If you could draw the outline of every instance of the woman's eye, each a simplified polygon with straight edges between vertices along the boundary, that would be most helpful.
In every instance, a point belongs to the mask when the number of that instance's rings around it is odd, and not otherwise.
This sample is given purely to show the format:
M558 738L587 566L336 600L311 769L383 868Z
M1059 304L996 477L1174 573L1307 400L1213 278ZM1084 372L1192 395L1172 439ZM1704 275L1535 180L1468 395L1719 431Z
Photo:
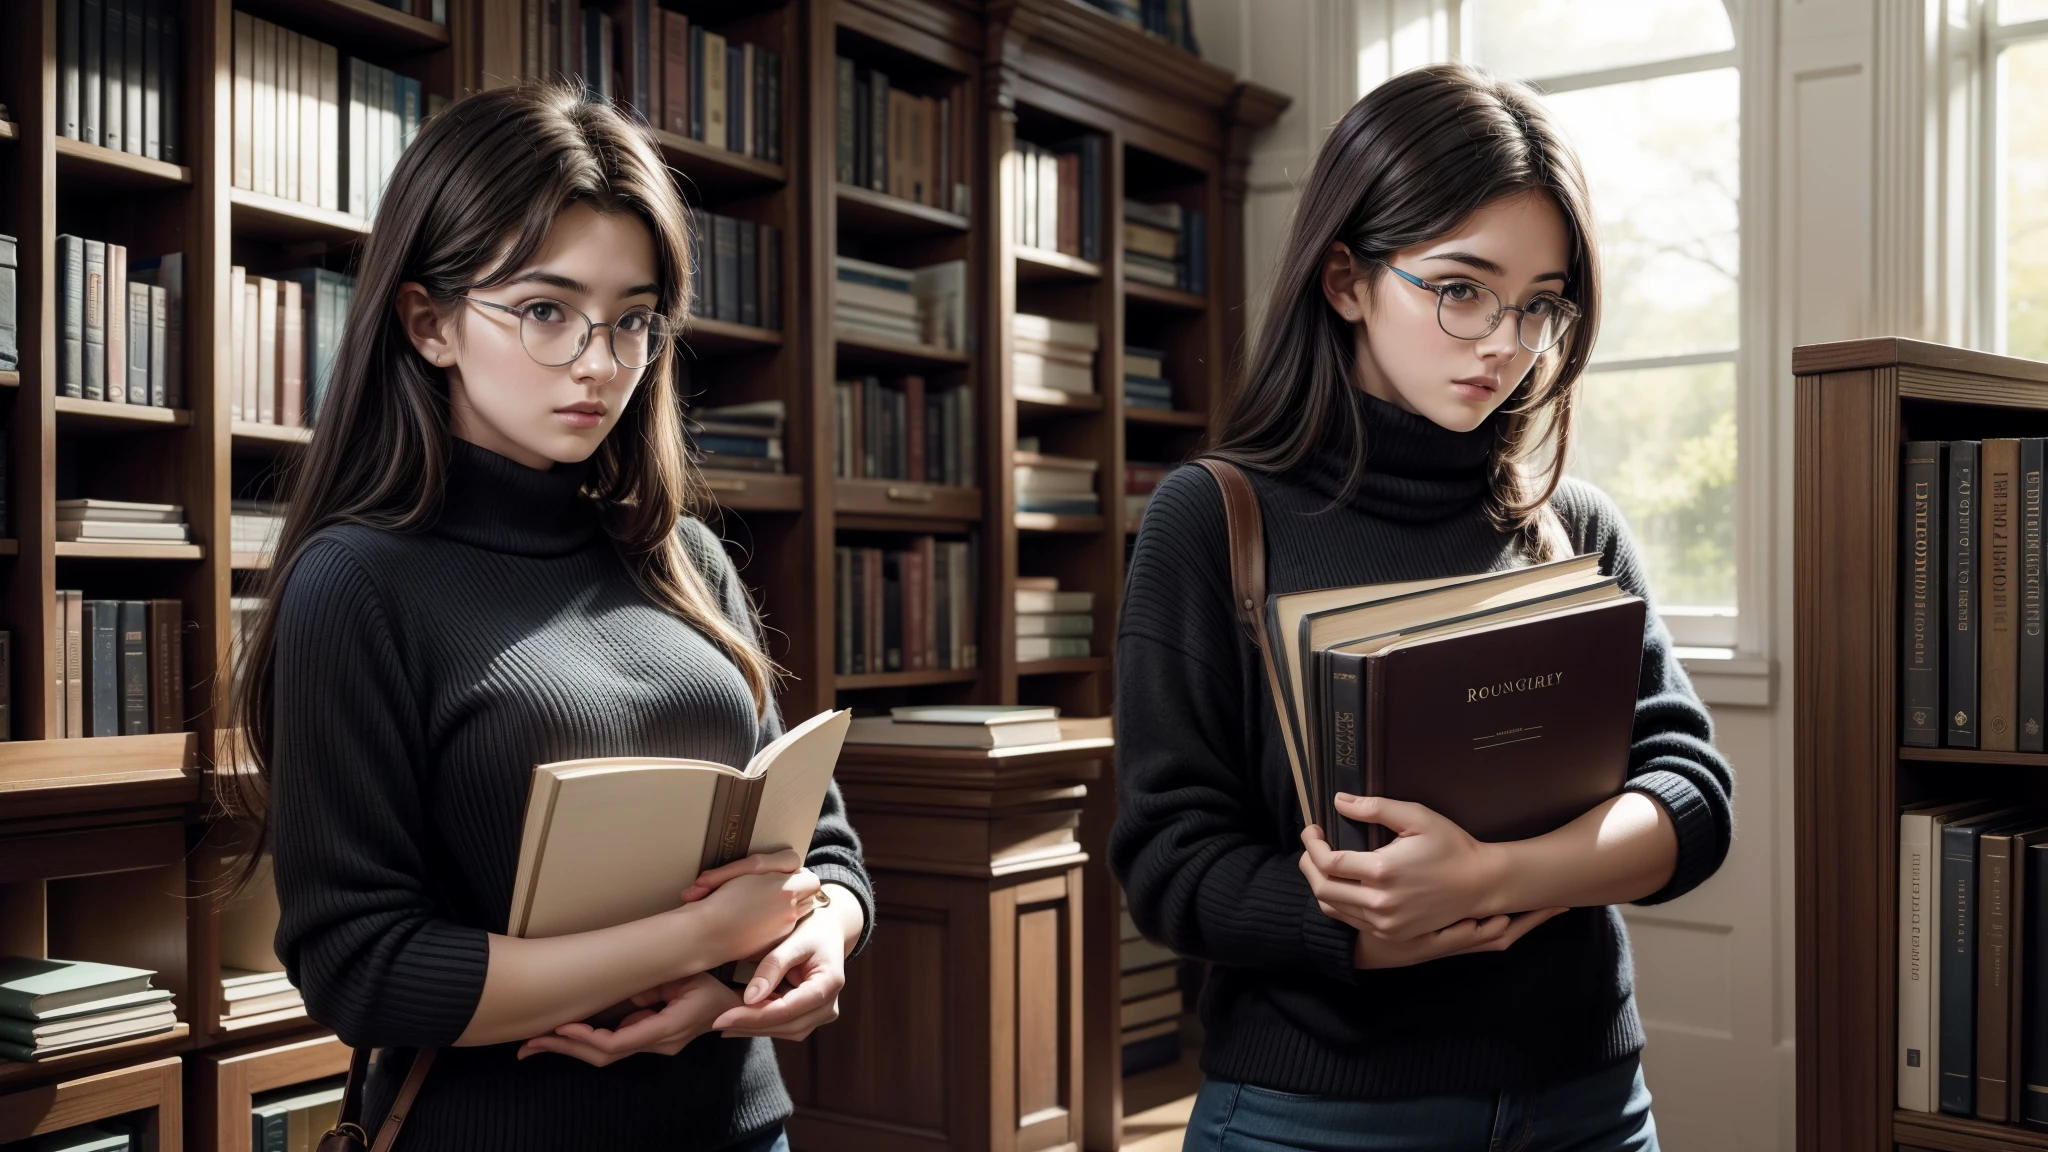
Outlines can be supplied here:
M531 302L524 307L523 311L527 319L539 323L547 324L558 323L564 319L565 311L561 305L555 302L542 300Z
M1562 302L1559 298L1552 296L1538 296L1527 305L1529 314L1541 317L1553 317L1562 313Z
M1445 284L1442 290L1445 299L1455 303L1466 303L1471 302L1477 298L1478 292L1477 287L1469 283L1452 281Z
M638 332L645 331L649 324L650 313L643 311L636 311L621 317L617 324L618 330L626 332Z

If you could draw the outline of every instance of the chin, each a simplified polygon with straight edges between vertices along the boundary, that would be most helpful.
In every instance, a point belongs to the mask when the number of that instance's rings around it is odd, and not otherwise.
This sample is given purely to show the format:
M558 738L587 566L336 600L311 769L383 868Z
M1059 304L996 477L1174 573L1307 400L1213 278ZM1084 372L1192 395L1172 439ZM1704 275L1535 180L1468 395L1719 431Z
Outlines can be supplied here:
M1421 414L1446 430L1463 433L1474 431L1484 423L1497 405L1491 404L1478 404L1451 400L1422 409Z

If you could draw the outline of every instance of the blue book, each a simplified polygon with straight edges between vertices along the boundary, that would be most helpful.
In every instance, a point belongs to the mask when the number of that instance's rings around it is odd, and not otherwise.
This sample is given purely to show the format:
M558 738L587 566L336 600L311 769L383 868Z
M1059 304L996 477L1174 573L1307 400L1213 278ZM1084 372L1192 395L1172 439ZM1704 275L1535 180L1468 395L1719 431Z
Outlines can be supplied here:
M2005 809L1962 822L1951 823L1942 829L1941 900L1940 1033L1937 1039L1940 1112L1969 1116L1975 1113L1975 1093L1977 938L1976 899L1979 836L2004 827L2030 827L2039 820L2026 818L2018 809Z
M714 435L701 435L694 438L694 442L700 451L731 456L748 456L765 458L770 455L770 440L762 438Z

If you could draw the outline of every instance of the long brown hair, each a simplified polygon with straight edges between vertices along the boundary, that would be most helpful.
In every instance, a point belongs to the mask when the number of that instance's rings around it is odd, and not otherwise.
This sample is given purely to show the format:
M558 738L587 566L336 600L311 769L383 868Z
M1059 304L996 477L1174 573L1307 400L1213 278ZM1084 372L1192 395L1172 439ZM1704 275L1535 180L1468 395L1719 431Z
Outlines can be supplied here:
M269 596L245 639L233 683L242 764L222 773L224 807L254 822L257 834L235 884L246 885L268 840L268 784L271 775L274 648L278 595L313 536L338 523L408 531L432 521L444 492L451 438L447 378L417 354L393 305L400 283L417 280L442 307L455 308L458 295L508 280L540 248L559 213L572 204L640 216L654 237L660 310L678 327L688 314L690 250L685 206L648 135L607 104L588 103L559 83L501 87L455 102L424 125L391 176L372 231L362 248L353 298L311 443L284 483L288 505L268 584ZM730 657L748 682L758 714L765 714L778 672L753 635L725 615L676 531L680 516L711 503L685 452L671 340L596 453L584 490L602 508L604 527L640 588L657 604L700 630Z
M1354 491L1367 468L1366 428L1343 390L1356 387L1352 328L1330 309L1320 287L1327 252L1341 241L1368 270L1369 288L1376 288L1392 253L1448 234L1484 204L1531 189L1551 196L1566 219L1572 247L1566 296L1582 314L1561 347L1544 354L1505 405L1489 460L1488 516L1504 531L1517 532L1538 556L1554 553L1556 519L1545 512L1566 468L1576 381L1584 370L1598 328L1600 271L1586 184L1577 155L1553 125L1534 90L1460 63L1411 70L1384 82L1350 108L1324 142L1294 211L1244 385L1230 397L1213 455L1258 470L1285 473L1330 443L1353 461L1343 494Z

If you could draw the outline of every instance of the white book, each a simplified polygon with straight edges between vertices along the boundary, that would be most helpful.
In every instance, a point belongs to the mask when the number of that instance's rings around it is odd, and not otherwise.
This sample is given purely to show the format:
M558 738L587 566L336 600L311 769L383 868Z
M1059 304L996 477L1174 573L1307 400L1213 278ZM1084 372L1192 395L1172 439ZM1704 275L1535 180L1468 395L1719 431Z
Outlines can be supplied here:
M1090 395L1096 392L1095 376L1092 369L1049 359L1032 353L1017 351L1012 354L1013 379L1015 386L1051 390L1071 395Z
M277 168L277 194L285 199L298 201L300 161L297 134L299 120L297 107L299 50L297 33L279 26L274 30L276 79L274 88Z
M234 187L253 189L253 124L254 18L245 12L233 12L233 48L231 182Z
M35 1026L33 1042L7 1034L0 1034L0 1040L35 1048L40 1052L59 1051L149 1031L167 1030L176 1023L175 1011L168 1002L160 1002L143 1010L115 1014L115 1018L88 1017L66 1022L62 1028L51 1025Z
M346 173L348 184L344 211L359 217L367 217L366 182L365 166L367 154L367 63L360 58L351 56L349 60L348 110L345 126L347 157Z
M119 501L91 498L76 498L55 501L56 518L60 521L71 520L122 521L145 523L180 523L183 519L183 505Z
M300 36L297 99L299 113L298 131L295 138L300 164L298 182L299 199L304 203L317 205L321 203L321 166L322 162L320 125L321 115L321 53L324 46L311 37Z
M899 722L910 723L980 725L1033 722L1059 719L1059 709L1054 706L1022 705L908 705L892 707L890 717Z
M852 721L845 741L850 744L938 747L985 750L1055 743L1063 738L1058 720L1038 720L1019 723L971 725L957 724L904 723L886 717L863 717Z
M275 114L275 26L260 19L254 21L254 43L252 149L255 192L276 195L275 141L276 137Z
M1072 346L1093 351L1099 348L1099 326L1092 322L1072 321L1024 313L1013 315L1011 330L1013 336Z
M1935 1052L1929 1027L1935 990L1928 979L1934 940L1939 853L1932 849L1932 817L1908 813L1900 816L1899 865L1898 1051L1897 1058L1897 1108L1931 1113L1935 1102Z
M1084 613L1021 613L1016 616L1018 636L1091 636L1094 630L1093 615Z
M252 970L223 965L221 983L223 989L231 989L278 983L289 985L288 975L282 970Z
M70 541L112 541L187 542L188 536L187 526L183 524L142 523L121 521L61 520L54 525L55 539Z
M834 265L838 270L853 272L901 285L903 291L909 292L915 281L915 274L910 270L844 256L836 256Z
M244 346L243 332L246 321L245 294L246 270L245 266L231 266L227 289L230 308L230 337L225 357L229 366L230 387L228 391L231 419L239 420L244 418L241 406L241 382L244 368L241 350Z
M1013 468L1015 486L1018 491L1035 494L1071 494L1090 495L1095 493L1094 475L1090 472L1022 466Z
M331 210L341 210L339 160L341 155L339 91L339 52L333 45L317 44L319 59L318 157L319 179L319 207Z
M1093 608L1093 593L1088 591L1065 591L1049 592L1019 589L1015 594L1015 611L1019 613L1072 613L1091 612Z
M1090 639L1082 637L1019 636L1017 640L1016 658L1019 662L1084 657L1091 655Z
M912 289L919 302L925 328L924 340L934 346L956 351L966 348L966 264L964 260L952 260L916 269Z
M857 282L839 281L835 283L836 302L842 307L851 304L909 317L915 317L918 307L916 298L908 292L894 290Z

